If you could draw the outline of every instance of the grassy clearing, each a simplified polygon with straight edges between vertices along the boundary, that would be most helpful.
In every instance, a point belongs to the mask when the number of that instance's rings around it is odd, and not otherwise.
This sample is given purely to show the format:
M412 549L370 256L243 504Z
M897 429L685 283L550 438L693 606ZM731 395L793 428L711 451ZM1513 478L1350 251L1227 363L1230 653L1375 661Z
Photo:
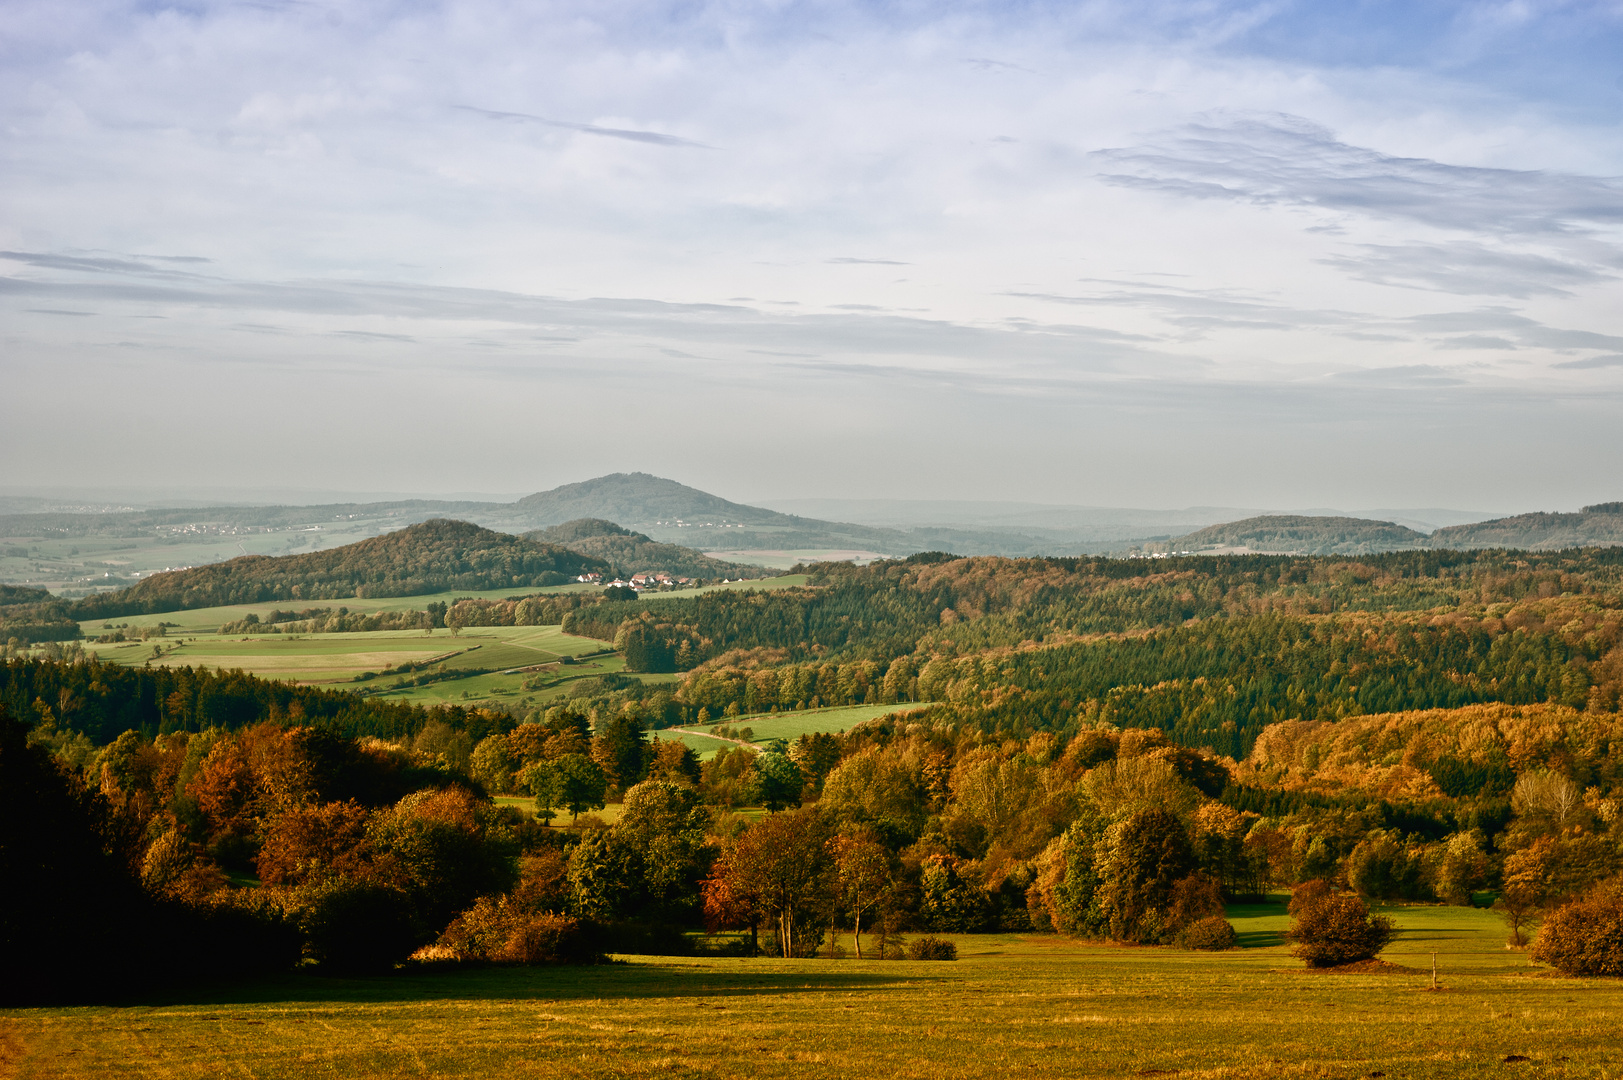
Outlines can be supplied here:
M598 586L571 584L546 588L526 587L478 591L452 591L414 596L363 599L345 598L318 600L289 600L205 608L148 615L123 616L109 620L97 619L80 622L84 634L93 637L103 632L102 625L107 622L117 625L127 623L133 627L152 626L162 623L178 624L170 633L211 633L226 623L238 621L251 613L263 618L275 610L303 610L313 608L346 608L351 612L370 614L381 611L422 611L431 602L451 602L460 598L504 599L509 597L596 590ZM449 631L441 630L435 633L446 635Z
M565 665L559 661L603 652L605 642L564 634L558 626L472 628L454 636L446 629L429 634L419 630L334 634L221 636L213 633L189 634L176 631L169 638L139 643L89 644L85 648L112 662L133 665L152 663L173 666L197 665L225 669L239 668L264 677L383 691L395 681L390 677L354 684L355 675L442 656L448 667L494 669L490 674L401 689L389 695L432 703L530 695L539 702L564 694L572 681L623 670L623 659L612 654ZM162 657L153 658L154 645L164 649Z
M790 712L756 714L719 721L735 728L750 727L756 742L772 739L794 740L805 734L820 732L840 733L860 723L894 713L904 713L926 707L927 703L910 703L895 705L859 705Z
M675 730L660 730L652 733L652 738L676 741L694 750L701 760L707 760L715 755L720 749L736 747L738 744L733 741L687 731Z
M533 817L536 810L534 798L530 796L514 795L493 796L493 801L498 805L516 807ZM623 803L609 803L602 809L581 814L583 821L592 815L611 825L618 822L623 812ZM553 827L566 828L570 825L568 811L558 811L559 816L551 823Z
M0 1061L25 1078L353 1077L785 1077L1111 1077L1167 1074L1238 1077L1481 1077L1539 1072L1571 1077L1615 1077L1623 983L1571 980L1529 970L1522 955L1505 951L1497 918L1467 909L1395 908L1404 931L1383 958L1427 971L1437 948L1443 991L1428 992L1428 974L1351 975L1307 973L1279 945L1207 954L1078 944L1056 936L960 936L958 963L632 958L626 964L588 969L492 969L352 980L297 977L206 996L121 1008L15 1010L0 1014Z

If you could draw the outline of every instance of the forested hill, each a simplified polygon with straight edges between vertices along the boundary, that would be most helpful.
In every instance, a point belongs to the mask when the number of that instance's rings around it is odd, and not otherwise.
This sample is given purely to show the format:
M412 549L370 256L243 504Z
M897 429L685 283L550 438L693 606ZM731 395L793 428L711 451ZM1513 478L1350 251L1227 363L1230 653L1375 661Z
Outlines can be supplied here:
M644 572L664 572L677 576L709 579L722 578L756 578L773 576L778 572L759 567L720 560L688 547L656 542L646 535L626 529L608 520L585 518L526 534L529 539L566 547L573 551L607 561L621 577Z
M0 606L49 602L53 597L47 590L23 586L0 584Z
M943 702L944 716L982 729L1021 732L1061 728L1085 718L1127 727L1161 726L1176 741L1242 757L1264 724L1287 719L1322 720L1360 714L1500 702L1615 710L1623 692L1623 547L1551 553L1416 551L1358 557L1221 556L1148 560L1069 559L1025 560L923 556L861 568L827 563L811 568L810 587L600 604L569 613L564 629L616 642L633 670L690 671L670 700L651 707L672 722L740 713L905 699Z
M76 619L91 619L270 601L406 596L457 589L478 590L560 584L584 572L609 570L607 562L565 548L493 531L464 522L437 519L326 551L276 557L250 556L185 570L156 574L130 588L83 598L71 608Z
M824 524L756 507L739 504L674 481L644 473L617 473L530 495L517 501L516 508L540 526L556 525L585 517L637 524L672 523L680 521L696 526L744 525L786 528Z
M1515 548L1535 550L1549 550L1575 547L1623 545L1623 502L1608 502L1584 507L1580 513L1531 513L1476 523L1441 528L1432 534L1430 541L1433 546L1461 549L1480 548Z
M1210 526L1174 540L1168 545L1172 550L1200 552L1215 549L1238 549L1255 552L1314 555L1346 554L1359 555L1385 551L1417 549L1428 545L1427 537L1422 533L1390 522L1347 517L1294 516L1261 516Z

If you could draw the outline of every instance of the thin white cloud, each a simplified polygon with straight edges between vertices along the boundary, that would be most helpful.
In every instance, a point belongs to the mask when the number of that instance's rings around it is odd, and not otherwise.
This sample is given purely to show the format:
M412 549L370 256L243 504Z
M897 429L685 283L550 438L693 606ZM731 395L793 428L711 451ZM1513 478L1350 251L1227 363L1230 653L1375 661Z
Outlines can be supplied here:
M676 136L647 130L607 127L598 125L553 119L527 113L498 111L457 104L457 109L475 113L490 119L527 121L550 127L596 136L660 146L713 149L705 144Z

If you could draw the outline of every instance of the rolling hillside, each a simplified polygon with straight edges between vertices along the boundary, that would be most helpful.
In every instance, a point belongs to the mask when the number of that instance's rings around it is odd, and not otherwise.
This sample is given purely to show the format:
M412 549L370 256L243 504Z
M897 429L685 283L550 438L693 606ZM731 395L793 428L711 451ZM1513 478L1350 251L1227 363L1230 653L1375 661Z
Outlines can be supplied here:
M75 604L72 611L78 619L104 618L254 602L416 595L453 589L484 589L561 584L583 572L609 570L607 562L562 547L496 532L464 522L436 519L327 551L275 557L250 556L190 569L156 574L127 589L86 597Z
M1423 533L1389 522L1345 517L1290 516L1260 516L1229 523L1210 526L1171 541L1169 549L1177 551L1241 550L1259 552L1311 555L1347 554L1354 555L1427 547L1428 539Z
M1623 502L1608 502L1584 507L1580 513L1531 513L1477 523L1437 529L1430 539L1432 546L1460 549L1477 548L1509 548L1533 550L1550 550L1586 546L1610 546L1623 544Z
M595 518L584 518L526 534L529 539L565 547L571 550L610 563L621 576L644 572L666 572L672 575L707 579L772 576L775 572L762 568L712 558L699 551L679 545L660 543L643 534L623 528L609 521Z

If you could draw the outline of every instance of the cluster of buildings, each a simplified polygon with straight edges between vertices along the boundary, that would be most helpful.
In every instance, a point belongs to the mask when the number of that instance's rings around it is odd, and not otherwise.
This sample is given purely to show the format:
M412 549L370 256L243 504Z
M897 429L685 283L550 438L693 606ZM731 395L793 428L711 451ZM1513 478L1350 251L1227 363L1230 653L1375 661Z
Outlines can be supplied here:
M606 583L607 587L627 587L638 591L662 587L669 588L693 584L693 579L686 577L677 577L665 572L646 572L632 575L629 581L618 578ZM577 582L591 584L604 584L601 573L587 573L577 576Z

